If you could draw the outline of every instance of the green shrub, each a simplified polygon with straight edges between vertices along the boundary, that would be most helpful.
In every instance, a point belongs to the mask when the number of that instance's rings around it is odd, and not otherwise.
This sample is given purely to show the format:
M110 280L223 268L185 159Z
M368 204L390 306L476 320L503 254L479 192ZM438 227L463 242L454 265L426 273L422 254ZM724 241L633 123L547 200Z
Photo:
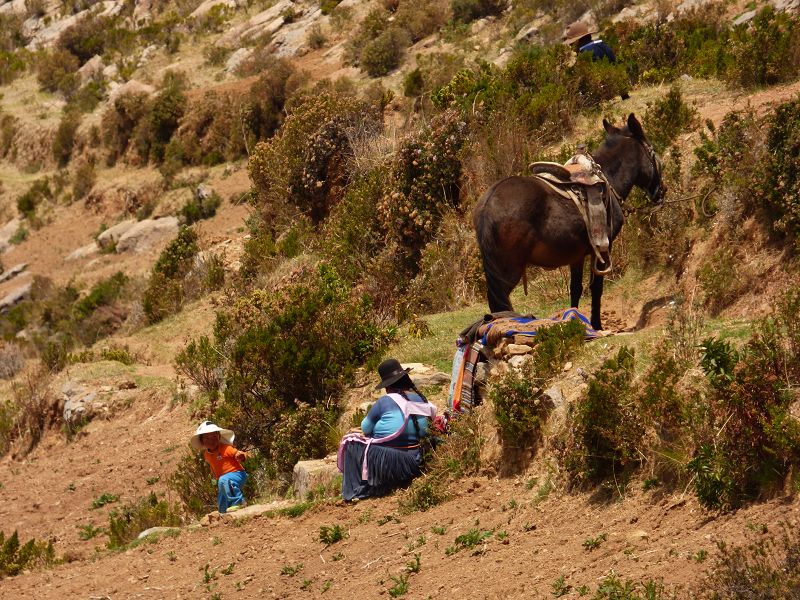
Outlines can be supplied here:
M199 517L217 509L217 488L212 482L208 464L199 452L190 451L185 453L181 458L175 471L169 478L167 483L169 488L175 492L188 512L195 517Z
M402 511L408 513L418 511L425 511L449 499L451 495L449 487L452 482L467 476L477 473L481 465L480 457L481 449L484 441L480 433L478 417L473 413L465 413L450 421L448 435L440 441L425 457L422 476L415 479L409 488L399 499L399 504Z
M128 277L121 272L118 272L107 279L101 281L94 285L86 296L76 302L73 308L76 319L79 320L85 319L101 306L109 305L118 299L128 282Z
M644 433L641 417L631 401L631 382L633 373L634 355L632 350L623 345L614 357L607 359L593 375L586 393L570 410L569 416L571 424L564 465L572 480L579 483L598 483L637 464L641 458L638 449Z
M223 355L206 336L202 336L197 340L192 340L175 356L175 368L176 372L192 381L205 392L215 398L218 393L222 378L222 371Z
M506 0L452 0L451 5L452 6L453 18L455 22L468 23L474 20L488 16L497 15L503 12L507 5Z
M742 277L738 270L739 260L735 253L735 249L723 244L714 251L712 255L701 265L697 272L697 278L703 292L703 300L713 314L717 314L723 309L733 303L747 288L747 283Z
M406 97L416 97L421 95L424 89L424 77L422 72L419 67L407 73L404 79L404 86L403 90Z
M657 152L662 153L676 140L679 135L691 130L697 121L697 110L690 107L685 103L679 86L674 84L665 97L649 105L643 120L643 127L647 132L648 138Z
M748 545L731 547L721 542L718 544L720 552L715 564L708 575L702 583L702 588L705 593L703 597L712 600L737 600L743 598L790 598L795 596L800 588L800 564L797 555L800 546L795 527L782 523L777 526L770 524L770 529L779 531L769 536L761 536Z
M184 300L183 279L189 272L192 267L194 259L199 251L196 232L192 229L187 227L182 227L175 239L170 242L162 252L153 268L148 285L143 295L142 301L143 309L150 324L154 323L179 310Z
M13 534L6 538L4 533L0 530L0 578L17 575L24 570L39 566L47 566L53 564L55 560L55 555L52 541L36 541L34 537L24 544L20 544L16 529Z
M331 449L335 449L339 438L338 433L333 424L336 415L319 406L315 407L301 405L297 410L285 416L275 428L271 451L271 459L278 473L283 476L290 478L295 464L301 460L316 459L325 457Z
M140 132L141 145L139 149L140 156L144 159L148 156L157 163L163 162L165 149L173 134L177 130L179 122L185 111L187 100L184 90L186 83L184 77L169 70L164 76L160 91L153 100L150 108L147 132Z
M446 209L460 206L459 183L462 168L460 154L466 139L466 126L455 111L448 111L435 117L417 136L406 139L396 154L387 191L379 204L379 218L384 229L393 240L406 249L415 264L420 250L432 237L438 229L441 218Z
M113 511L109 514L108 537L109 535L108 547L112 549L121 548L130 542L136 539L141 532L152 527L161 526L173 527L181 525L181 519L176 506L170 504L165 500L159 501L154 491L146 498L142 498Z
M27 67L27 64L23 53L19 51L9 51L0 49L0 85L4 86L9 84L24 73Z
M246 445L256 446L267 456L272 456L271 449L277 428L295 409L297 400L313 407L337 408L329 399L338 397L343 385L363 363L378 356L394 331L380 326L367 298L351 295L349 287L332 268L322 265L314 271L304 271L295 283L271 293L258 289L218 314L215 330L218 345L230 348L224 401L218 410L218 421L229 423ZM322 432L321 422L316 431Z
M364 18L352 34L346 46L347 53L349 58L354 64L358 64L362 49L370 42L378 37L389 26L389 12L381 7L375 7Z
M78 88L79 82L77 71L80 65L78 58L68 51L56 48L50 51L46 51L38 56L36 68L37 72L37 80L43 89L50 92L60 92L67 96L71 95Z
M73 178L72 193L72 197L74 201L80 200L87 196L94 186L97 180L97 175L95 169L93 157L89 157L91 159L81 162L75 171Z
M127 152L135 131L149 112L149 102L147 94L139 92L118 95L112 105L107 108L102 117L101 127L103 142L108 150L107 162L112 165Z
M320 5L321 11L323 15L327 15L331 13L342 0L320 0Z
M493 402L496 420L504 444L515 446L524 446L536 443L541 434L541 429L552 407L548 400L541 395L542 390L553 376L559 372L564 363L573 352L583 344L586 329L580 321L573 320L539 330L533 340L534 348L529 358L519 370L513 369L490 381L489 397Z
M51 190L47 177L33 182L26 192L16 199L17 209L22 217L32 220L36 217L37 208L44 200L54 200L54 194L52 188Z
M340 199L346 186L348 175L344 158L350 151L346 131L348 127L359 127L367 130L379 128L380 121L377 108L357 99L330 91L297 95L283 125L274 137L257 145L251 155L248 167L257 199L265 220L273 232L280 220L295 221L294 213L287 213L287 205L309 215L313 223L319 223Z
M800 139L800 99L796 99L779 106L768 122L769 130L767 137L767 171L763 181L763 189L769 208L777 219L774 223L775 229L793 241L796 248L800 250L800 158L797 151L798 139Z
M704 341L701 364L712 389L707 405L698 407L693 416L692 433L696 447L695 455L687 468L696 478L695 489L701 503L710 508L729 509L782 486L787 475L795 469L800 459L800 427L788 410L794 399L790 390L800 379L799 361L800 337L794 324L796 312L800 306L800 291L794 289L778 305L773 316L758 323L746 345L738 352L726 342L713 339Z
M103 55L115 32L113 17L90 16L82 18L62 32L57 41L57 48L70 53L78 59L81 65L85 63L96 55Z
M63 115L55 135L52 148L53 156L59 167L63 167L67 165L70 159L75 141L75 135L81 123L81 115L72 111L66 111Z
M360 53L359 60L359 65L370 77L381 77L395 69L400 63L403 50L408 44L407 36L399 27L389 27L377 37L365 44Z
M730 53L730 63L725 75L726 80L742 87L747 88L769 85L789 81L797 77L800 71L800 23L796 16L777 11L771 6L764 6L749 23L734 28L729 43L726 47Z
M191 225L198 221L211 218L215 216L217 210L221 203L221 198L215 191L206 197L200 198L196 197L188 200L182 208L180 212L185 225Z

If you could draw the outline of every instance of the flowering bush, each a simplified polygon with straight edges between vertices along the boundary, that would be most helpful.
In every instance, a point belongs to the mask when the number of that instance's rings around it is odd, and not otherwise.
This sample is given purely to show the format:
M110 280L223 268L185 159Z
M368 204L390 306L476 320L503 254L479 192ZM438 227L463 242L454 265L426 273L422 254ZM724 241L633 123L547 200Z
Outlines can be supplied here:
M379 218L389 237L411 252L416 253L427 243L438 228L445 208L459 206L459 191L458 184L461 173L460 152L466 140L466 126L456 111L446 111L433 119L422 131L419 136L408 139L398 151L392 170L389 187L392 191L386 193L379 204Z

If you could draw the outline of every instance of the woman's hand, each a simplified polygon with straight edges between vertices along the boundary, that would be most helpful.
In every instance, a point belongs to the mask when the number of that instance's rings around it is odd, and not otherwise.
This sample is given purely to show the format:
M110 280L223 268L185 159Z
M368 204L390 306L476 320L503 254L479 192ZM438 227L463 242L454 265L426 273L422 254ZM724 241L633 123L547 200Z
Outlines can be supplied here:
M244 461L247 457L247 453L243 451L239 450L237 450L235 455L235 459L240 462Z

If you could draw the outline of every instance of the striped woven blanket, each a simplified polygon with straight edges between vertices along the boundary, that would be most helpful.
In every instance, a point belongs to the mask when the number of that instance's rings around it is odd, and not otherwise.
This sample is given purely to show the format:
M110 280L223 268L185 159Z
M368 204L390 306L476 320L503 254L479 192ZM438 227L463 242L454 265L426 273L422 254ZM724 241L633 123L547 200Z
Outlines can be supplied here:
M603 335L599 332L593 329L589 319L575 308L568 308L549 318L530 318L522 316L516 317L503 317L495 319L481 326L478 330L478 338L484 346L494 347L504 338L514 338L517 342L516 336L535 337L538 330L571 320L579 320L586 328L586 339L594 339Z

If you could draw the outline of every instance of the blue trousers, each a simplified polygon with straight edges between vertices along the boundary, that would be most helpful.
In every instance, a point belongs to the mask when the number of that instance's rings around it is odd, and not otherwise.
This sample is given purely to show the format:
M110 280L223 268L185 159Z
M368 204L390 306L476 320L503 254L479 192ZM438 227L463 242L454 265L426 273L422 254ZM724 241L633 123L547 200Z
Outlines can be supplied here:
M244 485L247 479L247 474L244 470L223 474L218 480L217 484L218 488L218 509L220 513L225 513L231 506L244 504L245 502L241 489Z

